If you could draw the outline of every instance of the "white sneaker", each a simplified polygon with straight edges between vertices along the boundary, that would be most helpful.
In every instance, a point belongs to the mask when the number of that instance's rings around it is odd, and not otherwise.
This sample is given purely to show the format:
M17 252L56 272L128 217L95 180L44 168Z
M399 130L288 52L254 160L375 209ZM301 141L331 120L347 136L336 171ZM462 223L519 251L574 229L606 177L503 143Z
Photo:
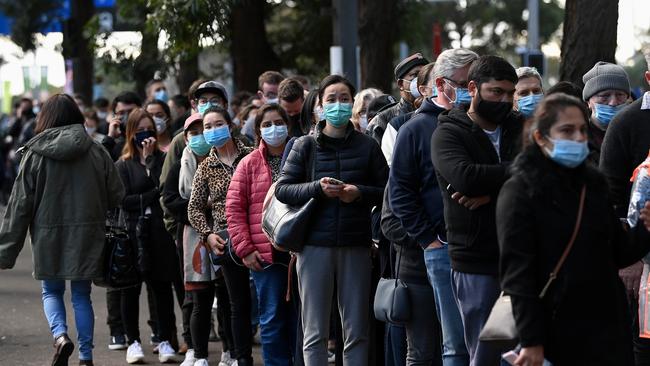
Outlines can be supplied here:
M328 350L328 363L335 363L336 359L336 354Z
M140 343L136 341L133 343L128 347L126 355L126 359L127 363L132 364L139 363L143 362L145 357Z
M194 366L195 362L196 362L194 350L192 349L188 349L185 355L185 359L184 360L180 365L181 366Z
M158 357L160 362L162 363L166 363L171 361L175 362L175 350L173 349L168 341L164 341L159 344L159 352Z
M207 359L197 359L193 365L194 366L209 366Z
M218 366L237 366L237 360L232 359L230 355L230 352L222 352L221 356L221 360Z

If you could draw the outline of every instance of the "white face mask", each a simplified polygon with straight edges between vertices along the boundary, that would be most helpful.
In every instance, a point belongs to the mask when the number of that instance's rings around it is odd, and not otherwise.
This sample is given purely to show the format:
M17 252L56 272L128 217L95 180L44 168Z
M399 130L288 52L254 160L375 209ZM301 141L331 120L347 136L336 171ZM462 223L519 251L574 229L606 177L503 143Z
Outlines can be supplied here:
M89 127L85 126L85 129L88 135L92 136L96 131L96 127Z
M157 132L159 134L163 133L166 130L167 126L167 119L161 118L154 116L153 119L156 126Z
M368 125L368 122L367 115L363 114L364 115L360 115L359 120L359 124L362 132L366 130Z

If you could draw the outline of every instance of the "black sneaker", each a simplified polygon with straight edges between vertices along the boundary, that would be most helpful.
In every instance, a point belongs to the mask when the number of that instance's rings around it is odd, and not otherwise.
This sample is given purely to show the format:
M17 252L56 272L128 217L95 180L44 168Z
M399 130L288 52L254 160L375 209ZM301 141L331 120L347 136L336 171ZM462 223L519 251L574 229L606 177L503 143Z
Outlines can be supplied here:
M112 336L110 342L108 346L109 350L122 350L127 349L128 345L127 344L126 337L123 335L119 335L117 336Z

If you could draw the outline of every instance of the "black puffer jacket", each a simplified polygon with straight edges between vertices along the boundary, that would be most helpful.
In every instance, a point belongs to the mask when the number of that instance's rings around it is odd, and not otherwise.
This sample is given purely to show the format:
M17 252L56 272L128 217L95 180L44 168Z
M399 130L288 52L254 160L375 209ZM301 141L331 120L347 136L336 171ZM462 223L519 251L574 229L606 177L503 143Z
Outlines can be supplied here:
M277 198L284 203L295 205L303 204L313 197L317 199L317 206L308 230L307 245L322 246L363 246L371 244L371 207L381 204L383 191L388 178L388 167L378 144L370 137L356 131L350 122L344 138L336 139L329 137L322 133L326 121L320 121L315 134L316 148L315 154L314 177L311 177L310 164L314 139L310 136L301 137L295 142L283 168L282 176L278 180L275 193ZM323 193L319 181L323 177L336 178L348 184L356 185L361 193L361 199L351 203L346 203L326 197Z

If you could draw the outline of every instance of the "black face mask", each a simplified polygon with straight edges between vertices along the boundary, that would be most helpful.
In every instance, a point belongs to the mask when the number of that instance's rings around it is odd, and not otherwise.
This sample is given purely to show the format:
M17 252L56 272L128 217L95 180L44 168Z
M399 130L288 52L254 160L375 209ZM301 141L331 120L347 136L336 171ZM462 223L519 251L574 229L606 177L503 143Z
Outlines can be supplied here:
M300 113L294 115L288 116L289 120L289 125L291 128L300 127L301 120L300 117Z
M137 147L142 147L142 143L147 139L151 137L154 137L155 135L154 131L146 130L145 131L137 132L134 137L134 141Z
M484 119L494 124L498 125L502 124L511 112L512 112L513 104L512 102L501 102L487 101L482 99L479 92L477 93L476 112L477 114Z

